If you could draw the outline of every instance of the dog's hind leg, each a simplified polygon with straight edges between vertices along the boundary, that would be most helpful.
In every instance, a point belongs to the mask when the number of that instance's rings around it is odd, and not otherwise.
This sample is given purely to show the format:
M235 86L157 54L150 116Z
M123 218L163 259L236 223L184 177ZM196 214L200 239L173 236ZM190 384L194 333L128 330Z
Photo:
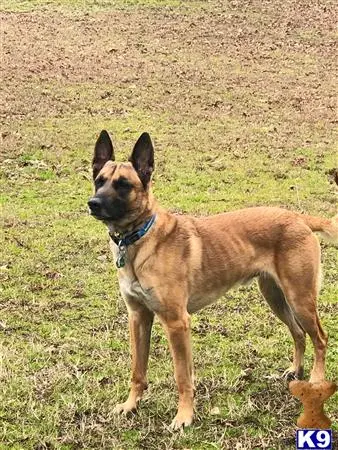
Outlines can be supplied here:
M317 299L319 290L320 276L320 248L317 238L313 235L307 235L302 242L299 242L297 246L286 248L279 256L277 263L279 281L288 303L297 321L305 332L310 336L314 347L314 363L310 378L310 382L319 382L325 380L325 358L328 338L320 323L317 311Z
M288 379L296 378L299 379L303 377L304 354L305 350L306 336L304 331L297 321L290 307L287 302L283 292L272 277L268 274L261 274L258 279L259 289L275 314L281 321L287 325L294 340L294 349L293 364L282 374Z

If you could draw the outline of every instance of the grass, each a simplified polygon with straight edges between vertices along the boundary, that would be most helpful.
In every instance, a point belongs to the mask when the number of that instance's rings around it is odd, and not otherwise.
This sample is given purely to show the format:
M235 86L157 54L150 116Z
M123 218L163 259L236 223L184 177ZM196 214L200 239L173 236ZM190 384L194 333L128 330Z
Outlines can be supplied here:
M99 2L88 2L85 14L82 2L71 2L81 25L68 15L69 2L20 2L4 1L2 9L27 12L4 14L6 36L5 49L11 52L6 65L1 192L3 226L1 274L3 283L0 326L0 448L7 449L214 449L253 448L276 449L294 448L294 422L301 408L278 375L290 364L291 338L260 297L256 285L231 292L213 306L193 317L193 347L197 375L196 420L193 427L182 433L172 433L167 427L175 412L176 394L167 342L158 323L154 327L149 372L150 389L137 414L128 419L112 416L113 405L127 395L129 374L127 318L119 293L114 264L108 249L107 231L87 215L86 202L92 191L90 165L95 138L102 127L111 130L118 159L126 158L140 132L148 130L154 138L156 153L155 194L166 208L193 214L210 214L252 205L276 205L329 217L335 213L337 193L330 174L337 163L332 103L333 81L330 72L332 57L325 44L331 40L330 21L325 18L333 4L326 2L327 11L313 12L306 4L296 3L297 26L286 34L284 27L291 12L281 2L279 14L267 1L245 7L211 1L203 7L170 2L174 10L165 9L162 1L150 16L140 2ZM327 361L327 377L335 380L338 357L336 249L323 243L324 282L319 304L320 317L331 338ZM337 428L337 394L327 402L327 410ZM327 20L321 34L309 34L308 22L316 14L316 26ZM307 345L306 377L312 363L312 345ZM277 17L283 26L270 29ZM54 40L55 21L60 38ZM32 36L41 36L42 47ZM67 60L68 68L59 64Z

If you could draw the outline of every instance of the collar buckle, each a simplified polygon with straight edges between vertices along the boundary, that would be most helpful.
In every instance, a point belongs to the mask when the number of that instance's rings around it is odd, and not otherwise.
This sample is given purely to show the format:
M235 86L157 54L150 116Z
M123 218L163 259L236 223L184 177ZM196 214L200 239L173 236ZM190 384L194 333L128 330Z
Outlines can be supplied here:
M123 236L119 233L109 233L110 237L118 247L118 256L116 262L116 266L119 268L124 267L126 262L127 246L128 246L136 242L144 236L149 230L155 221L156 216L155 214L149 218L144 224L141 228L137 230Z

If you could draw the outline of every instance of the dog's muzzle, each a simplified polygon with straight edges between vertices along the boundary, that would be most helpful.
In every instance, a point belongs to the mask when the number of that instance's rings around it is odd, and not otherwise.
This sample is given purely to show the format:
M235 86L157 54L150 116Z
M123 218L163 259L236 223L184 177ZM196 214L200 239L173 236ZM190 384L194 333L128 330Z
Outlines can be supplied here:
M124 202L119 199L116 199L112 201L108 201L106 198L99 196L95 196L89 199L88 204L89 210L91 215L100 220L107 220L114 221L123 219L128 212L127 206Z
M102 212L103 203L102 199L101 199L97 197L92 197L88 202L89 209L91 214L96 216L100 216Z

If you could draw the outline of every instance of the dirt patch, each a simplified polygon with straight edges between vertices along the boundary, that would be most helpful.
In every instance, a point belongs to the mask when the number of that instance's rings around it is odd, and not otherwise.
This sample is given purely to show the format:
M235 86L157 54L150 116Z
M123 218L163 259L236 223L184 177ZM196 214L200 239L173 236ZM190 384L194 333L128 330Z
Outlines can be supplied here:
M333 74L335 51L333 35L335 22L332 3L309 7L307 2L232 2L224 6L223 2L211 2L204 9L148 8L108 11L93 14L76 12L72 15L60 12L2 13L4 33L3 66L6 91L4 117L39 115L44 105L50 114L57 113L62 104L70 100L58 94L50 95L41 85L56 82L64 86L87 83L89 89L108 84L114 88L107 93L103 88L97 99L118 97L124 108L135 107L172 112L177 111L191 117L210 118L241 114L245 117L267 123L270 117L278 112L289 122L287 111L291 109L293 119L305 121L334 120L334 78ZM65 105L61 113L68 113Z

